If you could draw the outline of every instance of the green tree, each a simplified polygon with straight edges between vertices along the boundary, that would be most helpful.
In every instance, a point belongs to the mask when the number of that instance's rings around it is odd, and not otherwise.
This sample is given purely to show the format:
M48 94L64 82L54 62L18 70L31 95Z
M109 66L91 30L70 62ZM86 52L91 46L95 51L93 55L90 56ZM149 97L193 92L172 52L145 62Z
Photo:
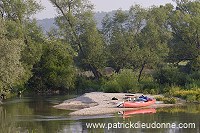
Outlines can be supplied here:
M98 78L101 77L100 69L104 63L104 44L102 40L102 38L96 27L96 23L94 22L92 8L93 10L93 6L89 1L85 0L66 0L60 1L54 0L50 0L55 7L59 10L59 15L56 19L57 25L59 26L61 37L65 39L67 43L69 43L76 52L77 52L76 61L81 68L92 71L96 79L100 79Z
M137 37L137 43L139 44L140 54L138 54L138 60L139 58L141 67L139 72L138 81L142 80L141 79L141 76L145 66L149 67L149 68L157 66L159 64L165 60L168 55L168 44L172 37L171 33L168 28L167 26L168 18L169 20L169 15L171 11L173 8L173 6L169 4L166 4L168 5L158 7L154 7L148 10L146 17L144 19L145 26L141 29Z
M19 82L21 82L21 86L17 86L19 87L23 87L29 79L32 75L33 77L32 70L35 69L34 66L36 64L39 62L43 51L42 49L44 44L45 44L45 38L40 27L37 26L36 21L33 20L26 23L25 22L24 28L27 29L23 32L24 36L24 38L23 36L25 46L22 52L21 56L21 61L26 71L26 75L24 75L23 79Z
M31 19L29 18L43 8L34 0L1 0L0 3L0 9L1 17L4 19L12 20L13 21L23 23L25 19Z
M17 82L19 79L20 81L24 74L24 72L25 72L21 62L20 63L21 55L21 51L23 50L24 44L23 46L23 41L19 39L8 39L4 36L8 33L7 32L5 24L5 22L0 16L0 93L9 93L9 91Z
M200 19L200 4L199 0L189 1L191 0L176 0L177 6L176 5L176 10L174 10L170 16L169 23L169 25L173 34L173 38L172 42L170 46L170 50L169 61L177 64L182 61L190 61L194 60L198 58L200 45Z
M24 46L23 51L21 51L21 56L20 61L23 66L25 70L25 73L23 77L18 81L20 86L23 87L27 80L32 76L32 72L31 71L33 67L33 65L37 63L40 59L41 54L42 50L42 45L44 41L44 37L43 37L41 28L37 26L36 21L30 17L43 8L34 0L2 0L0 3L0 11L2 19L6 21L5 26L7 32L5 36L8 40L17 39L21 40Z
M103 25L102 33L104 34L104 40L106 41L108 54L109 56L108 62L109 66L113 67L114 68L116 72L119 72L121 68L122 69L126 67L129 67L136 64L135 61L138 49L138 47L136 43L135 42L135 38L134 33L130 31L129 22L129 18L128 20L129 14L121 10L118 10L114 15L113 17L106 16L103 21L102 23Z
M172 36L167 24L169 17L170 12L173 10L173 6L169 4L165 6L153 7L147 10L142 8L138 5L132 6L128 12L124 12L119 9L113 17L106 16L103 21L103 29L102 31L104 35L105 40L108 42L107 45L110 55L109 59L111 66L115 68L117 72L122 68L134 68L134 70L139 70L138 81L140 81L142 73L145 67L151 68L158 65L162 61L165 59L168 54L168 44Z
M28 86L32 89L37 93L46 92L50 92L58 90L62 91L66 91L66 89L69 89L74 87L74 83L76 74L76 71L73 64L73 60L72 56L69 51L70 49L69 45L64 44L60 41L56 40L52 41L50 41L46 42L46 43L43 53L39 62L34 66L33 73L34 74L29 81Z

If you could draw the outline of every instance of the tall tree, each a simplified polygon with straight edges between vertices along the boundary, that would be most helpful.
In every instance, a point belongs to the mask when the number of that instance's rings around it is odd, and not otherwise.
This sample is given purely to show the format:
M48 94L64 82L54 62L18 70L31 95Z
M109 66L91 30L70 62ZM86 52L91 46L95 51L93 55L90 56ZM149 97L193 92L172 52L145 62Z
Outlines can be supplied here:
M172 11L173 7L171 4L166 4L168 5L158 7L154 7L148 10L147 14L143 21L144 24L145 22L145 25L140 31L137 37L137 41L139 45L140 50L140 54L138 54L138 59L140 59L141 67L139 72L138 81L142 80L141 79L141 76L145 66L151 67L155 66L166 59L169 50L168 49L168 44L171 39L172 36L167 24L169 17L170 12ZM141 17L140 14L139 17Z
M198 0L191 1L189 0L176 0L177 6L176 5L176 10L174 10L170 17L169 23L171 30L173 34L173 38L172 42L170 46L170 52L169 61L173 63L178 63L182 61L190 61L194 60L199 57L200 39L200 1Z
M67 43L71 44L74 49L77 53L77 61L75 62L80 62L81 65L80 65L83 69L92 71L96 79L100 79L101 74L99 70L104 62L103 57L102 59L104 53L103 52L104 46L101 35L99 33L96 27L96 23L94 21L92 9L93 9L93 6L89 1L85 0L65 0L61 1L57 0L50 0L55 7L57 7L58 11L59 11L59 15L56 19L57 24L59 27L62 37L64 37Z
M173 6L169 4L168 5L159 7L153 7L147 10L147 9L142 8L138 5L132 6L128 13L120 10L116 12L116 14L112 17L106 16L103 21L103 29L102 31L104 35L105 40L108 42L107 45L109 49L110 57L110 61L113 67L118 71L122 68L126 68L132 66L135 70L139 70L138 81L141 81L141 76L145 66L149 66L150 67L155 66L168 55L168 50L167 45L171 38L171 33L169 29L167 24L169 17L170 12L173 10Z
M107 46L107 50L109 54L109 59L108 61L110 66L114 68L116 72L119 72L121 68L122 69L126 67L129 67L136 63L135 62L135 61L138 49L137 45L135 42L135 38L134 33L130 31L129 22L129 18L128 20L129 14L121 10L119 10L114 14L113 18L112 16L106 16L102 22L103 26L102 32L104 36L104 40L106 41Z
M17 39L10 39L6 38L7 31L5 27L5 21L0 16L0 93L9 93L9 91L17 82L19 79L20 81L23 76L25 71L20 61L21 57L21 51L22 51L24 46L23 44L23 40Z
M51 93L58 90L62 91L66 91L66 90L74 87L75 75L76 70L75 70L73 62L73 54L69 54L71 53L70 46L60 41L55 39L56 40L50 40L46 42L44 47L43 49L43 53L39 62L36 65L35 63L33 71L34 75L31 78L28 83L29 87L35 91L37 93Z
M30 19L30 17L43 8L34 0L1 0L0 3L0 10L1 16L3 19L14 20L12 21L23 23L26 19Z
M35 20L31 19L31 16L42 9L42 7L34 0L1 0L0 3L0 11L2 19L5 21L5 26L7 33L6 31L5 37L9 40L14 40L12 39L21 40L24 46L22 51L20 51L21 53L20 61L23 66L25 70L24 76L18 82L23 86L26 81L30 78L32 74L31 71L33 67L34 64L39 61L41 55L42 49L41 51L43 41L43 37L41 28L38 27Z

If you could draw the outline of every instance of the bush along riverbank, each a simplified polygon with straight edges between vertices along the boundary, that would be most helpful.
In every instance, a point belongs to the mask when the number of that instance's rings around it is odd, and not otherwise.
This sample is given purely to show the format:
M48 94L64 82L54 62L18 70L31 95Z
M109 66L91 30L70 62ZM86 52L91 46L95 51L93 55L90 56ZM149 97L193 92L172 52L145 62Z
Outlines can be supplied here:
M200 88L193 88L189 90L185 89L181 89L180 87L172 87L166 95L172 95L172 96L184 99L188 102L200 103Z
M114 73L108 77L104 77L102 78L98 81L83 77L79 79L79 83L77 89L78 87L79 92L82 91L82 93L87 92L95 91L99 91L109 93L118 93L122 92L139 93L156 95L161 93L164 97L157 98L161 100L165 103L176 103L176 99L175 97L185 100L188 102L200 103L200 86L198 78L200 74L196 73L191 74L187 74L183 72L180 72L178 68L165 68L165 69L157 71L153 71L152 74L144 74L140 83L137 78L138 73L128 69L121 70L119 73Z

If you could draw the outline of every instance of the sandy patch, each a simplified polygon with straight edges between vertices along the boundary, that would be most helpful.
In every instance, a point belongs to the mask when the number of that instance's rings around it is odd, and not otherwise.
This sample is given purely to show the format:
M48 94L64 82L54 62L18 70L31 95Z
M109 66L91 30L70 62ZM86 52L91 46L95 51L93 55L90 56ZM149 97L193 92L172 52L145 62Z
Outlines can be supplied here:
M67 100L60 104L53 107L60 109L71 110L75 110L75 111L70 113L70 115L77 116L82 116L99 115L110 114L121 111L132 110L137 110L142 108L119 108L115 106L120 102L124 101L123 97L124 98L126 93L112 93L94 92L90 92L92 93L87 93L79 97L73 99ZM172 106L180 104L181 103L173 104L168 104L158 103L151 106L145 107L146 108L159 108ZM135 94L133 95L137 97L141 95L142 94ZM149 95L144 95L152 98L155 96ZM113 97L115 97L119 100L112 100Z

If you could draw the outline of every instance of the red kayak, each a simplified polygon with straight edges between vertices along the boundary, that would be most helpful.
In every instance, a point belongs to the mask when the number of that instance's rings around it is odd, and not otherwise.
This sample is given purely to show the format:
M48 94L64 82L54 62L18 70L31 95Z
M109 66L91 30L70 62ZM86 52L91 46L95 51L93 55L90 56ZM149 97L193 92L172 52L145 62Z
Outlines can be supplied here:
M129 102L131 101L125 102L123 103L123 107L128 108L136 108L149 106L154 104L156 101L157 100L153 99L151 100L150 100L146 102L140 102L142 101L138 102Z

